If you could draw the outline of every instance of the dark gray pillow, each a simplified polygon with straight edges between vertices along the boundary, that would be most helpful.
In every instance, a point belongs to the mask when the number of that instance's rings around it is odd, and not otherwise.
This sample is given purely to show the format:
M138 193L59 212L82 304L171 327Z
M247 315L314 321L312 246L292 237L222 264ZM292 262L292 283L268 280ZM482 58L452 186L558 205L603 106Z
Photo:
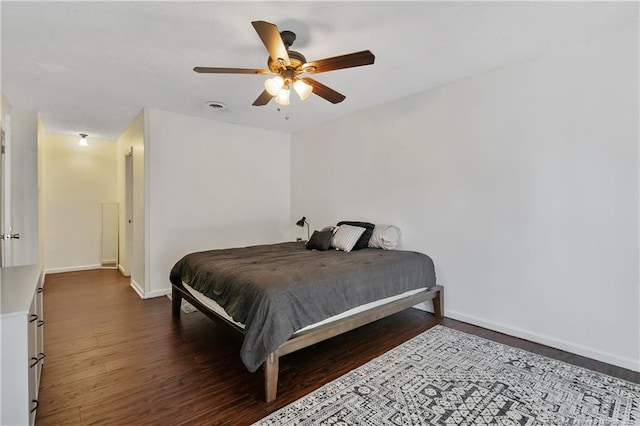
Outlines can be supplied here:
M314 249L322 251L326 251L330 248L331 240L334 232L330 230L326 231L318 231L316 230L306 244L306 249Z
M358 250L362 249L367 248L370 239L373 233L375 226L374 224L366 222L350 221L342 221L337 224L339 226L344 224L354 226L365 228L365 231L358 240L352 250Z

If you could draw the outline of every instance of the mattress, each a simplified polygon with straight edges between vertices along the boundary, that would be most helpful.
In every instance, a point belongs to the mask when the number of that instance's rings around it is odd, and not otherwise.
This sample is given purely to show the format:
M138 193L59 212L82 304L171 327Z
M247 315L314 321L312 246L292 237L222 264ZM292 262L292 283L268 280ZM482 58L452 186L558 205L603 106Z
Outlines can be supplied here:
M294 333L293 336L324 325L353 316L357 314L399 299L413 295L425 290L427 288L420 288L405 292L401 294L358 306L342 313L302 328ZM232 319L219 304L191 287L187 284L183 282L184 288L199 301L207 307L228 321L244 329L245 325Z
M307 250L304 243L289 242L276 244L204 251L187 254L175 264L170 273L170 282L182 288L184 283L214 301L236 322L244 324L244 336L240 356L249 371L256 371L268 356L295 333L307 327L364 305L402 294L408 291L433 287L437 283L432 259L423 253L397 250L365 249L349 252L330 250L325 251Z

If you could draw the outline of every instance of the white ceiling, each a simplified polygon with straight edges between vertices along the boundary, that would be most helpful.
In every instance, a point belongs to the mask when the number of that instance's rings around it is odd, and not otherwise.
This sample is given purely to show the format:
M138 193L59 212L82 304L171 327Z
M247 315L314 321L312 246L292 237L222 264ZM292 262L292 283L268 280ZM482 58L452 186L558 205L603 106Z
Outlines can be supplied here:
M564 46L587 41L594 36L638 21L638 3L632 2L206 2L17 2L1 1L1 88L14 108L39 111L47 133L88 133L94 137L116 139L144 106L291 133L360 110L397 99L512 62L539 55ZM265 68L268 54L250 23L254 20L265 20L298 34L293 48L312 60L368 49L376 55L375 65L318 74L313 77L347 96L342 104L333 105L315 95L302 102L292 94L292 105L278 112L276 103L254 108L251 104L261 92L266 76L253 75L195 74L193 66ZM212 99L227 104L227 110L213 111L204 104Z

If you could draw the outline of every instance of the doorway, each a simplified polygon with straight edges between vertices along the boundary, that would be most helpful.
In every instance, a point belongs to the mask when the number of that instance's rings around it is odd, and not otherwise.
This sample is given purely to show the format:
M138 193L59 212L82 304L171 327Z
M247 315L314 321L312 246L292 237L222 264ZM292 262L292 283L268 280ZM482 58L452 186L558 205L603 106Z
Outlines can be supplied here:
M131 276L132 264L133 242L133 147L132 146L125 155L125 189L124 212L124 237L123 258L121 262L121 272L126 276Z
M4 244L5 214L5 209L6 203L5 198L4 173L5 151L5 134L4 129L0 128L0 238L1 236L0 245L0 268L5 264L4 257ZM2 121L6 121L6 119Z
M12 199L11 194L11 153L10 142L11 116L7 114L3 118L2 122L3 124L0 130L0 267L4 267L13 266L13 247L11 240L15 237L12 233L11 208L11 203Z

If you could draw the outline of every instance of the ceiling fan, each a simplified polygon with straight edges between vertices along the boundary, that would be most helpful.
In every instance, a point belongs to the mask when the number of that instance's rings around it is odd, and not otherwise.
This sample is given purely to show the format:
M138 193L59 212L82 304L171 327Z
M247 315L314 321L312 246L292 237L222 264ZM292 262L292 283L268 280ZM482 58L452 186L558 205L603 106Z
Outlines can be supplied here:
M302 74L315 74L330 71L373 64L375 59L373 53L368 50L307 62L306 58L300 53L289 49L297 37L294 32L288 31L279 31L276 25L263 21L253 21L252 24L265 46L269 54L268 69L223 68L211 67L195 67L193 71L200 73L256 74L276 76L265 81L265 89L251 105L258 106L266 105L274 96L277 103L283 105L289 105L289 95L291 85L303 101L312 93L313 93L334 104L342 102L346 97L338 92L309 77L301 77Z

